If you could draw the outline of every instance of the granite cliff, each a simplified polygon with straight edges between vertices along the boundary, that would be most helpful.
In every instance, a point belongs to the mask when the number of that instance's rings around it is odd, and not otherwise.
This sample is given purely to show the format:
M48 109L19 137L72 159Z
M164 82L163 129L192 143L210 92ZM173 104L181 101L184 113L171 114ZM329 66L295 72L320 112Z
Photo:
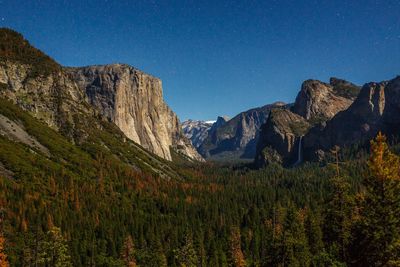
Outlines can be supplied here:
M322 125L317 126L310 130L304 138L304 152L305 160L322 160L326 152L334 146L344 147L354 144L364 144L373 137L380 131L391 137L397 135L400 129L400 117L397 115L400 114L400 78L399 76L391 80L377 83L375 82L368 83L363 86L359 95L352 105L346 110L337 114L333 119Z
M65 71L72 80L75 81L81 91L85 93L85 99L92 106L103 116L116 124L125 134L129 138L154 153L166 159L171 160L170 148L174 149L180 153L197 160L203 160L193 147L190 141L183 135L178 117L167 105L163 99L161 80L136 69L128 65L122 64L112 64L114 65L96 66L92 66L80 68L66 68Z
M266 123L262 125L259 139L257 145L257 151L255 161L256 165L261 167L273 163L277 163L285 165L294 164L297 160L297 152L299 145L301 135L302 136L308 131L310 124L302 117L294 113L287 109L279 109L277 108L272 110Z
M85 124L86 119L107 119L116 124L127 137L155 154L168 160L172 159L170 148L192 159L203 160L196 151L189 140L183 135L177 115L166 105L163 99L161 83L160 79L153 77L127 65L119 64L78 68L64 68L41 51L33 47L20 34L8 29L0 29L0 42L2 46L0 53L0 95L12 101L46 123L54 129L62 132L74 142L78 142L87 137L82 127L76 127L77 124Z
M296 98L295 104L292 109L293 112L305 118L306 120L315 122L326 121L330 119L340 111L347 109L355 99L359 91L358 87L346 81L335 78L331 78L329 84L316 80L308 80L302 83L301 89Z
M287 166L295 164L300 160L299 155L302 155L302 148L303 136L307 134L308 130L315 125L319 127L338 113L348 108L357 96L360 90L359 87L347 81L335 78L331 78L329 84L316 80L308 80L303 83L294 103L290 110L275 109L271 111L270 118L262 128L257 146L257 150L255 160L256 166L262 166L274 162L281 163Z

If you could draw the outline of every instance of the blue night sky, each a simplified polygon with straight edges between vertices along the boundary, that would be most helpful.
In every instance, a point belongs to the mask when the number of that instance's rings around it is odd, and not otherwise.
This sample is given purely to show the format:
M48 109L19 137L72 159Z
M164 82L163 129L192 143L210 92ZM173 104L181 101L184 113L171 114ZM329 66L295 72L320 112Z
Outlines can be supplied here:
M144 1L70 0L66 1L48 0L0 0L0 26L12 28L20 32L33 44L64 65L73 66L114 63L127 63L162 79L165 99L182 120L189 118L210 120L219 115L233 116L242 111L279 100L290 102L294 100L303 80L311 78L326 81L333 76L347 79L358 84L389 79L400 73L400 1L335 1L329 0L307 1L224 1L220 0L166 1Z

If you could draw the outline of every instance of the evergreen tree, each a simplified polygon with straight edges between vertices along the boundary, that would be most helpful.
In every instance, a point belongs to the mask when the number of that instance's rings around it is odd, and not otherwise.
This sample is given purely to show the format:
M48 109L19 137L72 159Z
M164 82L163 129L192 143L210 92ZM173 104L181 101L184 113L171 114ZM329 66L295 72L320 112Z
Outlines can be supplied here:
M393 154L388 147L385 136L379 133L375 140L371 141L371 156L368 164L369 168L370 174L365 177L364 184L366 190L361 210L361 218L359 226L356 232L355 249L358 253L358 256L353 263L357 266L400 266L400 177L399 173L400 167L400 162L399 157Z
M305 227L306 233L308 240L308 244L310 251L311 255L316 256L314 255L318 255L324 251L323 236L322 230L321 228L319 219L320 217L309 211L308 211L305 223ZM319 215L318 212L317 215Z
M40 245L42 249L39 258L39 262L43 263L45 266L64 267L72 267L71 258L69 254L69 249L64 238L61 233L60 229L56 227L52 227L47 233L46 238Z
M344 262L348 257L348 249L351 239L351 232L354 203L354 198L350 192L350 185L345 176L341 175L339 166L338 151L339 153L338 146L332 151L336 159L335 169L336 167L336 175L331 179L332 187L332 193L328 205L325 228L325 238L328 244L328 252L336 258Z
M282 253L281 264L284 266L309 266L310 260L310 255L309 251L307 238L305 234L304 221L304 215L303 211L296 212L293 207L290 207L286 215L283 227L283 232L281 242L282 249Z
M199 262L197 254L195 249L193 243L192 237L188 234L185 237L185 241L183 245L180 249L175 250L175 257L180 267L197 267Z

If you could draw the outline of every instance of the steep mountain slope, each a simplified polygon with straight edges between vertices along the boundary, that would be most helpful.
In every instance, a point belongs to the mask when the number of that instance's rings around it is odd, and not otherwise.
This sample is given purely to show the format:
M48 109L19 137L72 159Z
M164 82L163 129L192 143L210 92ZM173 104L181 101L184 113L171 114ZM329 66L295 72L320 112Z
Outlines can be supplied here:
M188 120L183 122L181 126L184 134L187 138L191 140L192 143L197 149L207 137L208 136L208 132L214 123L198 120Z
M266 123L262 125L259 139L257 145L257 151L255 160L255 164L260 167L273 163L278 163L286 166L294 164L297 160L298 150L300 139L308 130L310 128L310 124L302 117L286 109L272 109Z
M255 159L256 165L261 167L274 161L289 166L301 160L302 150L302 138L313 125L319 125L329 120L341 111L346 110L354 100L360 91L359 87L347 81L335 78L331 78L329 84L314 80L308 80L303 83L291 111L287 110L274 110L274 116L263 126L261 131ZM294 129L293 125L300 126L301 130Z
M1 56L0 61L0 81L1 87L0 95L9 99L45 122L53 128L63 133L75 142L82 142L88 135L75 126L85 118L93 116L100 116L113 122L124 132L126 136L152 152L168 160L172 159L170 148L190 158L198 160L203 160L180 130L178 118L163 101L162 94L161 81L129 66L120 64L104 66L96 66L84 68L63 68L50 58L30 45L20 34L8 29L0 29Z
M203 157L214 160L226 160L249 159L254 158L259 130L262 124L267 120L269 113L272 108L286 106L281 101L273 104L249 110L241 113L220 126L216 126L212 133L211 132L198 149L198 150Z
M111 159L117 165L121 164L126 168L139 173L145 173L169 179L182 179L178 173L169 162L149 152L132 141L126 139L124 134L112 123L105 121L98 121L88 116L84 121L76 120L76 128L88 135L80 144L73 144L67 138L50 127L45 123L31 116L28 112L23 110L8 100L0 97L0 130L1 146L0 161L5 168L18 177L40 170L45 173L57 172L62 168L72 172L76 172L78 177L80 172L87 172L80 168L83 164L89 168L93 168L95 159L100 156ZM88 171L87 176L93 175Z
M362 144L376 135L380 130L389 136L398 135L400 128L400 95L400 78L399 76L389 81L377 83L374 82L365 84L362 88L360 93L352 105L346 110L337 114L333 119L324 124L313 128L304 138L304 152L306 159L323 159L324 153L334 146L337 145L341 147L358 143Z

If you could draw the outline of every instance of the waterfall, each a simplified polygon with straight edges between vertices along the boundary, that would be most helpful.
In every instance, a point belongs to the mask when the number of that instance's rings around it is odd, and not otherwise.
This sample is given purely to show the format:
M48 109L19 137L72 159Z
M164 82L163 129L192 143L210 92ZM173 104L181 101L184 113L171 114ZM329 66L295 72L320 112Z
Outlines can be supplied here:
M293 166L295 166L299 165L302 161L302 137L304 136L300 136L299 138L298 149L298 153L297 160L294 164Z

